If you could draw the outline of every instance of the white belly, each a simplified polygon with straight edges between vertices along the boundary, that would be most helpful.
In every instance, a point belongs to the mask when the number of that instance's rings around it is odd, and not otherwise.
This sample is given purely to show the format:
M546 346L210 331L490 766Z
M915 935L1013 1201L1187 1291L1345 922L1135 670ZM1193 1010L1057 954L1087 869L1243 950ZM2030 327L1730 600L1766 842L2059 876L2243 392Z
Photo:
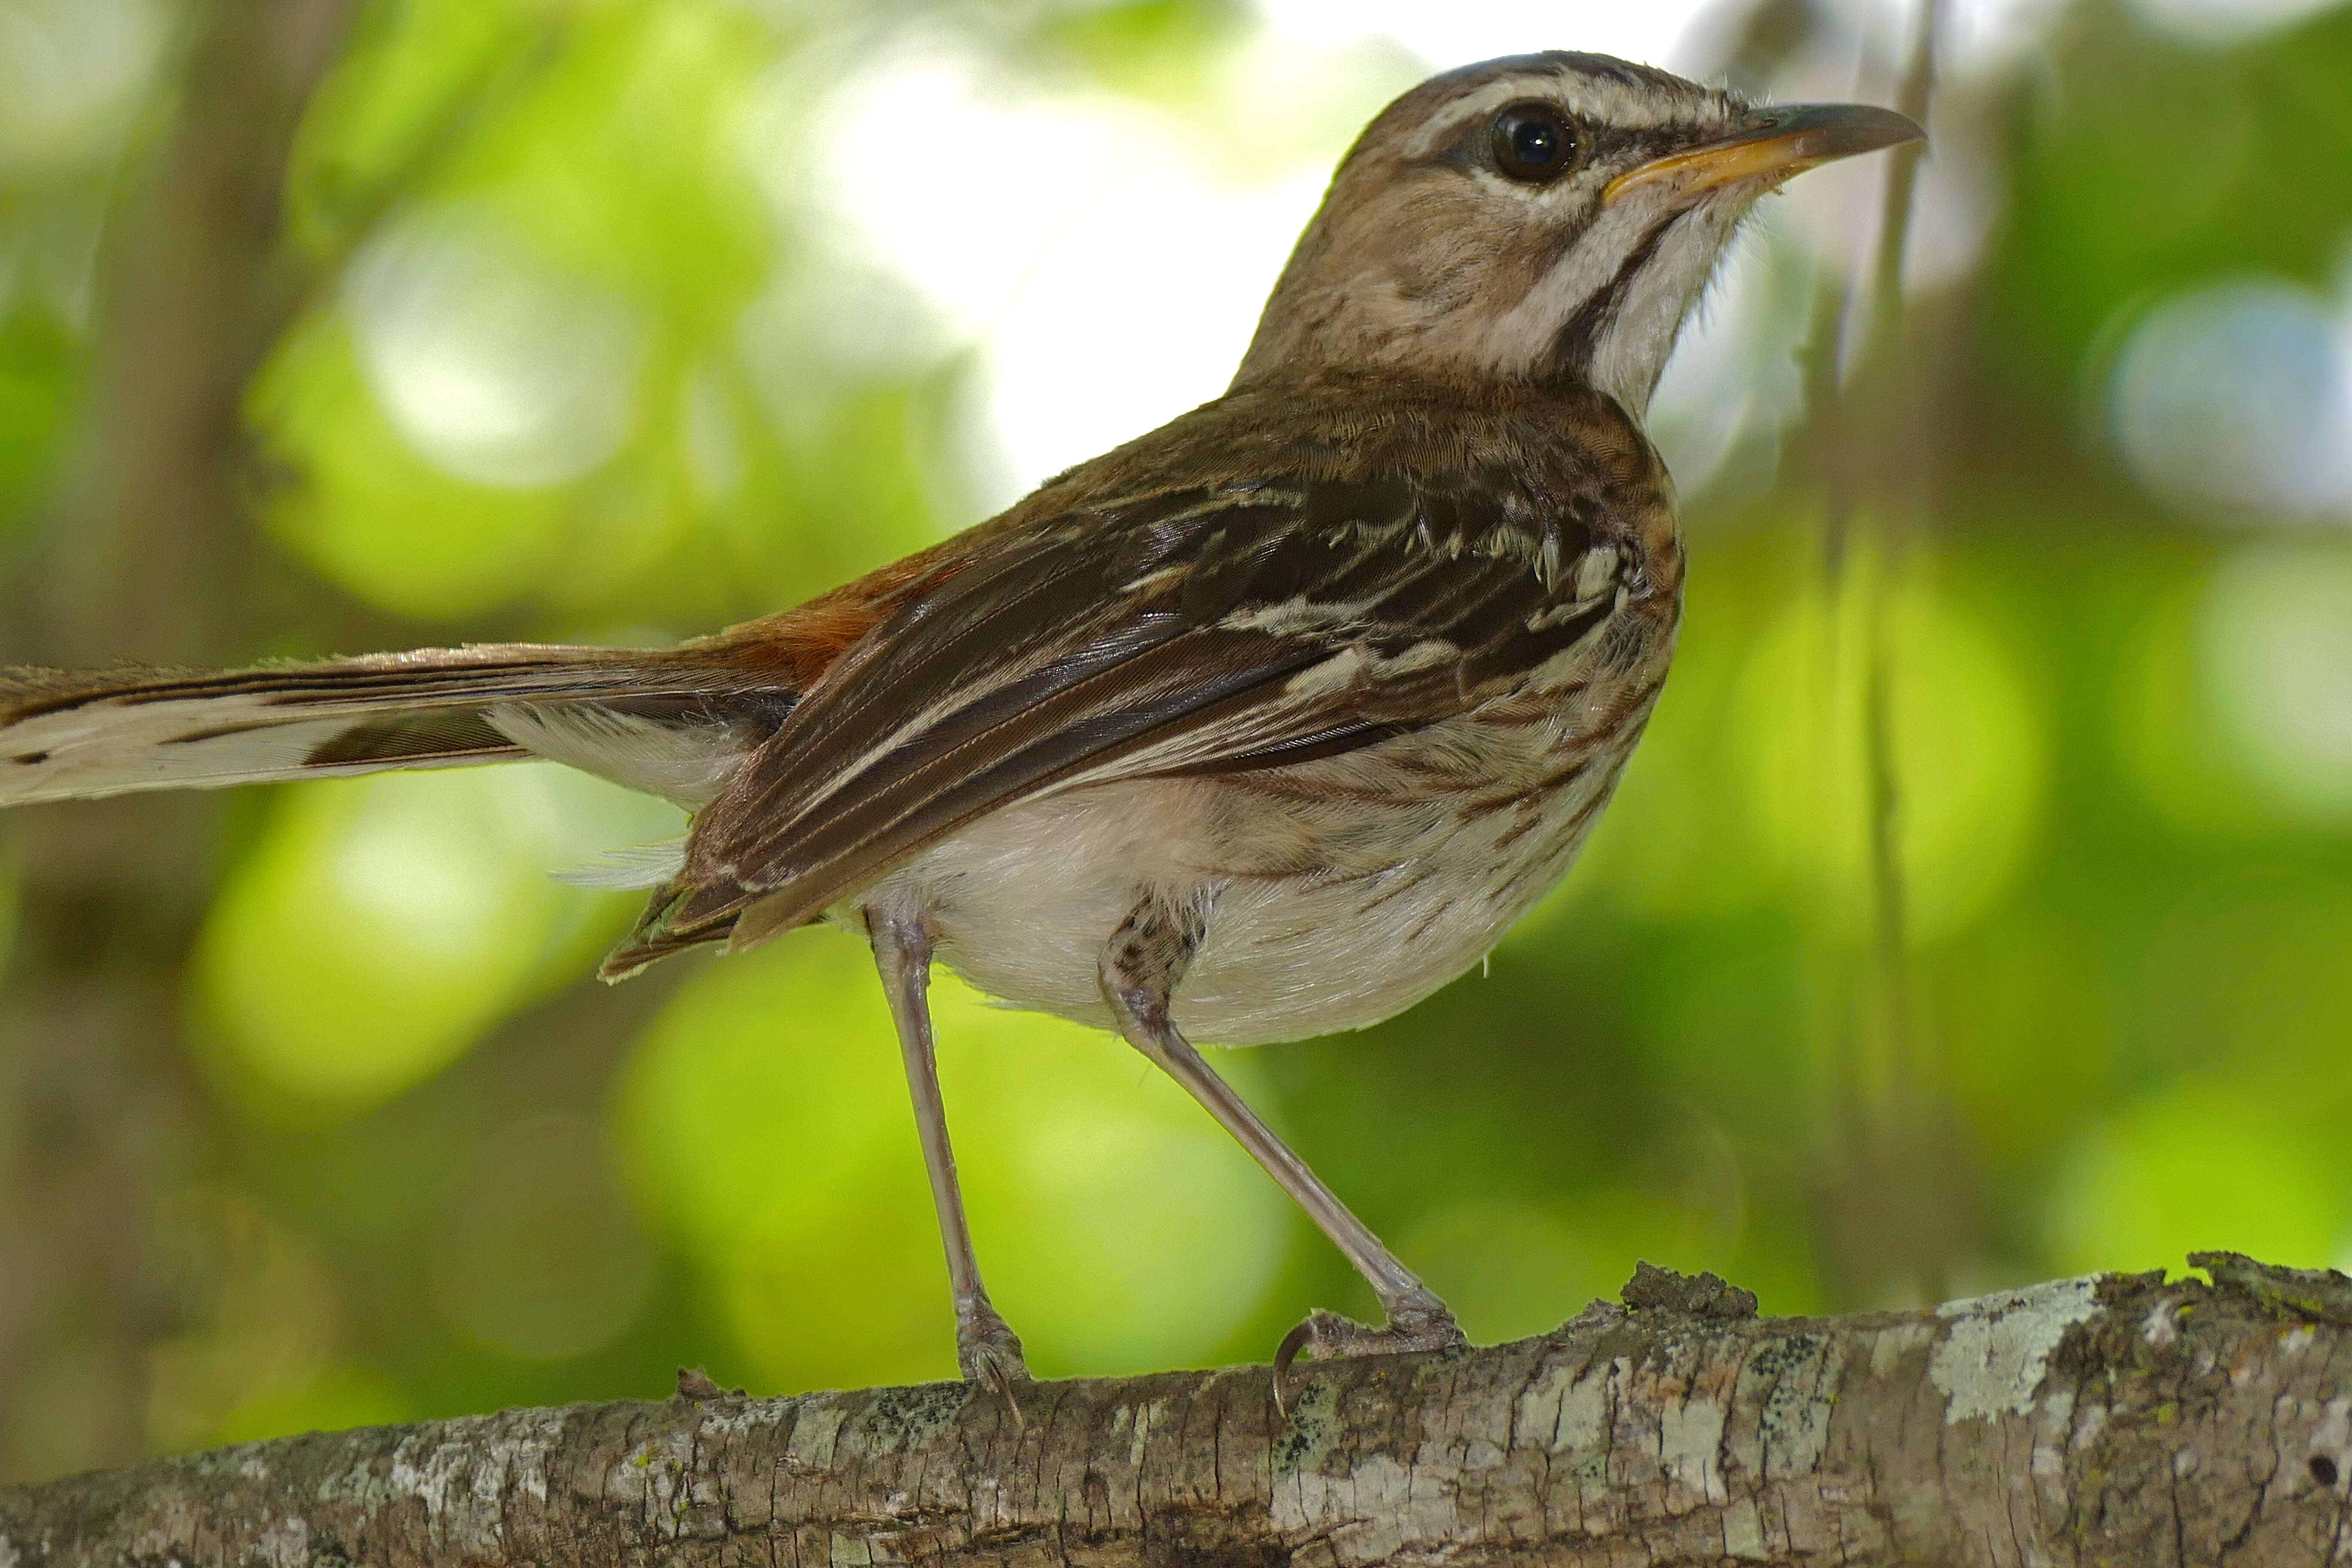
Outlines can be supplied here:
M1174 1021L1195 1041L1235 1046L1288 1040L1370 1025L1406 1008L1477 963L1565 869L1615 778L1613 757L1552 790L1492 811L1465 811L1458 801L1399 805L1272 795L1227 779L1141 780L1080 787L997 812L929 850L852 901L904 901L929 910L941 960L980 989L1021 1005L1108 1028L1112 1021L1097 987L1097 967L1108 941L1147 892L1212 894L1202 943L1171 998Z

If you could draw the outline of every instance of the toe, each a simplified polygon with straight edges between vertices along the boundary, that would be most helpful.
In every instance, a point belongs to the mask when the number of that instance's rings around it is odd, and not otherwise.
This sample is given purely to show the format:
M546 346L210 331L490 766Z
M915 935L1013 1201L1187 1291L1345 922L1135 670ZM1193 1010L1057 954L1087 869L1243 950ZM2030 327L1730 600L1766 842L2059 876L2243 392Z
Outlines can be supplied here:
M1025 1418L1015 1391L1015 1382L1029 1382L1029 1375L1016 1345L1009 1356L990 1349L983 1349L970 1358L965 1368L965 1377L1003 1399L1013 1415L1016 1429L1025 1429Z
M1299 1362L1444 1350L1468 1343L1449 1310L1435 1297L1423 1294L1423 1299L1401 1303L1384 1324L1377 1328L1318 1309L1284 1337L1274 1360L1274 1394L1278 1408L1287 1415L1302 1387Z
M1018 1425L1023 1424L1022 1410L1013 1390L1016 1384L1031 1381L1020 1339L992 1307L983 1302L961 1314L958 1328L959 1367L964 1378L990 1390L1006 1401Z

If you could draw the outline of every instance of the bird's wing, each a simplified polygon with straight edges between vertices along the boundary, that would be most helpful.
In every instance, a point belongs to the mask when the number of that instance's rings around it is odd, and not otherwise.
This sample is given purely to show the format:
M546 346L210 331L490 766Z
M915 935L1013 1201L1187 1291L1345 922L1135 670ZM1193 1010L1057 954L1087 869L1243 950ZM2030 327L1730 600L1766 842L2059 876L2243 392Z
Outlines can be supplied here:
M1533 669L1592 633L1620 603L1616 551L1576 515L1536 515L1524 491L1496 477L1453 481L1285 479L1146 496L999 530L955 566L935 572L835 663L697 822L684 868L605 968L617 976L678 947L729 935L740 944L806 921L980 816L1055 787L1114 778L1268 767L1334 754L1460 713L1496 679Z

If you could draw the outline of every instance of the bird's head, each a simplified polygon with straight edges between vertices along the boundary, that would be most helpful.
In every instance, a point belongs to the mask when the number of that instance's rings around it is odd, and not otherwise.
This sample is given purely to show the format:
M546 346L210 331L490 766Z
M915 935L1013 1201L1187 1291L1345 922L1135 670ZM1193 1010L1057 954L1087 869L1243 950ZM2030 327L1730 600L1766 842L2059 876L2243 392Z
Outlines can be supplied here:
M1815 164L1919 138L1919 127L1893 110L1857 105L1752 106L1735 94L1604 56L1559 52L1502 58L1440 75L1403 95L1371 121L1347 156L1276 285L1234 384L1239 388L1278 370L1371 363L1502 379L1583 381L1642 416L1679 331L1743 216L1759 196Z

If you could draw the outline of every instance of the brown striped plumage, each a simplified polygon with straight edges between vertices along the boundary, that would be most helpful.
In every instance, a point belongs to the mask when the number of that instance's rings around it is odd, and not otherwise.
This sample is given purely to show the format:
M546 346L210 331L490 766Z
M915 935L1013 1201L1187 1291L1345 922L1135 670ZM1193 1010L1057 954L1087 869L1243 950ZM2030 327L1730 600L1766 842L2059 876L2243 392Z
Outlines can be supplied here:
M1003 519L927 557L927 570L873 634L816 683L699 817L682 868L606 970L616 974L698 941L757 939L813 919L975 819L1043 790L1217 777L1238 802L1266 787L1348 792L1349 782L1458 755L1455 782L1481 799L1507 773L1579 769L1587 752L1629 747L1670 647L1682 567L1654 456L1620 407L1591 391L1329 369L1241 391L1045 487ZM1604 733L1560 732L1560 693L1530 697L1528 684L1607 619L1606 659L1576 658L1573 683L1625 717ZM1089 974L1057 1010L1107 1022ZM1236 1019L1212 1037L1248 1041L1282 1035ZM1514 729L1546 729L1512 759ZM1542 791L1530 781L1516 811L1536 811ZM1246 846L1266 842L1267 832L1226 834ZM1371 1021L1358 1008L1326 1026Z
M1394 103L1359 139L1283 276L1229 394L1045 485L1002 517L797 608L670 649L471 647L224 673L0 674L0 802L547 756L679 801L697 814L636 930L605 963L608 978L698 943L749 944L821 918L868 933L899 1030L949 1256L963 1370L1006 1391L1023 1373L1019 1342L988 1302L965 1229L936 1080L923 985L935 952L984 989L1024 1005L1112 1026L1189 1088L1281 1182L1370 1280L1391 1321L1375 1330L1318 1312L1279 1358L1444 1346L1461 1338L1443 1306L1208 1069L1186 1035L1246 1044L1364 1025L1407 1006L1477 961L1566 868L1604 804L1664 682L1679 611L1684 565L1668 484L1640 419L1675 337L1747 207L1798 169L1917 134L1885 111L1837 107L1778 111L1601 56L1517 57L1436 78Z

